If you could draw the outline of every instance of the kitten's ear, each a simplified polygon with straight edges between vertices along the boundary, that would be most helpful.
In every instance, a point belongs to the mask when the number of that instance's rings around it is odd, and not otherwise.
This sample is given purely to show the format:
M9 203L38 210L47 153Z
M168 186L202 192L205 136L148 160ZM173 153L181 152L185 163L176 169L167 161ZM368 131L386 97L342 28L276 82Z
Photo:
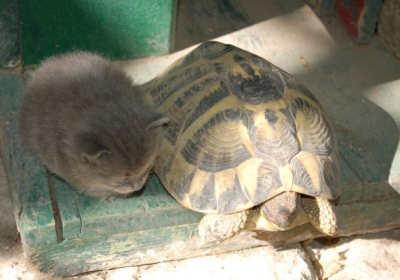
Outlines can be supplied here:
M162 126L166 124L170 121L170 118L162 114L158 114L151 122L148 126L147 128L148 130L154 128L156 128Z
M100 160L105 157L111 155L111 152L107 150L102 150L94 154L81 153L81 158L82 162L87 163L98 165L100 164Z

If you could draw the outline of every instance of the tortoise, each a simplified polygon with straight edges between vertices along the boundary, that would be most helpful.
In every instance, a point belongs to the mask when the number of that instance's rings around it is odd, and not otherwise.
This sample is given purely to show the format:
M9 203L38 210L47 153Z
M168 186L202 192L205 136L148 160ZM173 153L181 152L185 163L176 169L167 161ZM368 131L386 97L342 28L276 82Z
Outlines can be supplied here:
M155 173L168 192L182 205L192 210L206 214L200 222L198 230L202 242L220 242L231 237L244 229L275 231L285 230L310 221L319 231L333 236L339 228L332 200L340 196L341 181L336 140L332 126L324 109L308 89L292 76L264 59L234 46L210 41L201 45L171 65L164 73L148 83L148 98L152 105L171 119L166 128L159 158L154 167Z

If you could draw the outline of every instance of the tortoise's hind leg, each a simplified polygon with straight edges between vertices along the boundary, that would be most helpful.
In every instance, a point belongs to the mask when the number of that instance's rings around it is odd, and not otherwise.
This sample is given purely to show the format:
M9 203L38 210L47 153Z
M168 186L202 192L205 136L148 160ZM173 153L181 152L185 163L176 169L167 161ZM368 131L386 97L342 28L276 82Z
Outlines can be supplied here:
M335 206L328 200L323 198L317 197L308 197L302 196L301 198L302 206L304 210L307 214L310 219L311 223L320 231L328 235L334 235L338 232L338 227L337 216L335 212Z
M245 228L249 221L249 211L243 211L238 213L226 214L206 214L200 222L199 227L198 226L200 239L201 244L205 244L213 242L221 242L232 237L240 232L244 228Z

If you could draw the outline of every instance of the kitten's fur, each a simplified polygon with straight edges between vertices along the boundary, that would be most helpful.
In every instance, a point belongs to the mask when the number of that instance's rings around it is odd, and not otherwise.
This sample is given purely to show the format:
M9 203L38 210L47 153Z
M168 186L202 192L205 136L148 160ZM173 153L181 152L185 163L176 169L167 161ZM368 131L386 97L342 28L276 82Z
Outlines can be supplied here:
M45 60L38 69L34 71L27 86L21 111L21 134L23 140L34 154L42 160L49 170L63 178L80 191L89 195L103 198L116 194L127 194L141 189L157 156L162 136L162 125L168 122L168 118L153 111L141 98L142 94L138 86L132 85L132 81L118 68L102 57L84 52L75 52Z

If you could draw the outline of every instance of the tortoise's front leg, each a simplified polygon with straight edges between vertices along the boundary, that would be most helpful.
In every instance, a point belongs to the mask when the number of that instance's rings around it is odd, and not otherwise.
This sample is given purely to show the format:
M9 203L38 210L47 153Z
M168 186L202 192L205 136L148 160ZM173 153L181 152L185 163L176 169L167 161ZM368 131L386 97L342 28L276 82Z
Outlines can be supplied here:
M198 228L199 232L200 240L201 244L205 244L213 242L221 242L232 237L237 234L243 229L245 228L249 221L250 216L248 210L236 213L228 214L206 214L201 220Z
M302 196L301 201L303 209L307 214L310 219L310 221L313 225L315 227L320 231L328 235L335 235L338 230L338 225L336 212L335 207L329 200L323 198L317 197L308 197Z

